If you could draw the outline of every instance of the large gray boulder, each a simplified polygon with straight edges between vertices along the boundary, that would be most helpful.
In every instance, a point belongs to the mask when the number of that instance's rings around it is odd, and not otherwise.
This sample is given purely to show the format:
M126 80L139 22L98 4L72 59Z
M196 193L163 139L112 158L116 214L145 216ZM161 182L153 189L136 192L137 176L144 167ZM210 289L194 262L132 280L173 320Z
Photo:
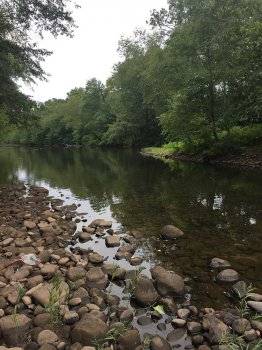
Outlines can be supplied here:
M78 342L82 344L83 345L93 345L95 340L99 341L104 339L108 331L108 327L105 322L98 318L96 318L90 317L90 318L83 320L82 320L76 324L71 332L71 337L72 343Z
M163 227L162 228L160 231L160 236L164 239L172 240L177 238L183 235L185 233L178 228L172 225L167 225Z
M161 296L182 296L185 292L185 287L184 282L181 276L173 272L168 271L162 267L161 266L157 266L151 269L152 278L153 277L156 281L156 287Z
M148 306L153 304L158 301L160 297L158 293L153 284L152 280L147 277L148 276L140 275L137 279L137 284L134 291L134 295L135 299L139 305L144 306Z

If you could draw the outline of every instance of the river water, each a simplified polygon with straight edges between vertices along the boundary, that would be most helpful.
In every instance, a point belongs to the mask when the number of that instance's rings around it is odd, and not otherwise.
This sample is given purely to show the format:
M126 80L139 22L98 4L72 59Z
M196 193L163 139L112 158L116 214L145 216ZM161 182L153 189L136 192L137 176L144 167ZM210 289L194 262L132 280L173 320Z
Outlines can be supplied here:
M214 257L226 259L232 264L232 268L238 271L242 279L256 287L258 292L262 292L262 251L261 188L262 178L260 172L235 169L220 168L176 161L165 161L141 156L138 152L130 150L106 149L40 149L7 147L0 149L0 184L8 184L20 181L29 184L37 184L49 188L50 194L63 199L68 203L80 204L81 217L89 222L97 218L112 220L114 229L141 231L144 238L138 241L138 254L143 255L146 265L151 265L156 262L184 277L191 290L188 295L191 303L200 306L211 306L217 308L230 304L230 300L224 294L231 286L219 284L215 278L217 272L209 268L210 260ZM165 224L173 224L184 231L184 236L174 242L169 242L159 239L159 231Z

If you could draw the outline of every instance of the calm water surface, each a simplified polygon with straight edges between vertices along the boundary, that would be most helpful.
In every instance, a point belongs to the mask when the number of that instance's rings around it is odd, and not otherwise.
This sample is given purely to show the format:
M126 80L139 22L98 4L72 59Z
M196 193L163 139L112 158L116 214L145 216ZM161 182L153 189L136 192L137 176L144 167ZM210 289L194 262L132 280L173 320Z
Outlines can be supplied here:
M262 293L262 271L261 267L262 257L261 186L262 178L259 172L234 169L219 168L175 161L164 161L151 158L144 158L134 151L112 149L108 150L58 149L51 150L16 148L0 148L0 183L4 184L19 181L48 187L52 195L63 196L67 203L74 202L81 205L80 211L85 212L88 222L96 218L112 219L114 229L122 228L136 230L143 233L144 238L140 243L139 254L143 255L149 263L155 261L183 276L193 291L188 295L192 302L200 306L220 307L230 302L223 293L229 286L218 284L215 280L216 272L210 270L209 265L211 258L218 257L229 260L245 281L254 285ZM174 243L159 240L159 229L166 224L172 224L182 229L186 234Z

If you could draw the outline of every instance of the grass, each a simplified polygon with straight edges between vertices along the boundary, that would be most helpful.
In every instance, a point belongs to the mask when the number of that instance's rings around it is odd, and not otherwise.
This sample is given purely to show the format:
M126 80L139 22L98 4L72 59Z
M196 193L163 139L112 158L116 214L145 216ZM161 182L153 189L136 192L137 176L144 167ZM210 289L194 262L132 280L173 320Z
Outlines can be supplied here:
M100 340L94 339L93 344L95 346L96 350L100 350L104 349L107 344L115 345L116 343L117 338L122 335L127 331L127 329L123 323L118 327L116 328L111 328L107 333L104 339Z
M140 274L144 269L145 268L140 266L139 268L135 270L135 275L131 280L129 285L127 289L128 295L128 305L129 305L132 298L133 298L135 289L137 285L137 280Z
M195 139L190 144L183 141L174 142L170 142L160 147L148 147L142 149L142 154L153 154L156 156L169 156L179 151L183 153L193 155L205 157L216 157L228 154L232 154L244 151L254 147L261 150L262 138L262 125L258 124L244 127L235 126L230 129L230 133L223 130L218 132L218 141L215 141L212 137Z
M61 284L62 280L60 276L57 274L55 274L52 279L52 286L49 292L49 301L46 307L47 312L50 314L51 323L51 327L52 329L61 322L60 309L60 299L62 292Z
M20 287L18 291L18 295L17 298L13 311L12 316L15 326L15 332L16 342L18 342L18 328L19 326L17 318L17 310L18 306L22 299L25 294L25 289L22 287Z
M244 339L243 336L239 336L235 333L225 332L222 336L220 341L220 345L225 345L228 350L262 350L262 340L259 340L257 343L247 344ZM251 320L256 320L261 321L261 315L256 314L252 315L251 311L248 307L247 302L249 294L255 290L251 284L245 287L244 295L242 296L238 291L238 305L236 308L239 312L241 319L245 317Z

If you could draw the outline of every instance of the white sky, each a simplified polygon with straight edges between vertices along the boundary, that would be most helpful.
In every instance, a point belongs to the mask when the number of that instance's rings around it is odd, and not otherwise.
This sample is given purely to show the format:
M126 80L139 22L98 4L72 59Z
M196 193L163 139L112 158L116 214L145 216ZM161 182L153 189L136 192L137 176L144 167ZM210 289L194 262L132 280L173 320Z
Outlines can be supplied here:
M110 77L112 70L112 66L120 60L117 50L118 42L121 36L131 36L136 27L147 28L146 22L149 18L151 10L166 7L167 0L77 0L77 3L81 5L81 9L75 10L74 15L75 21L78 27L75 31L74 38L59 37L56 39L48 35L43 41L41 41L39 46L47 49L53 51L53 55L47 58L43 65L44 70L50 74L48 82L40 82L32 87L22 86L21 90L38 101L45 101L51 98L65 98L67 92L76 87L83 87L88 79L95 77L103 82Z

